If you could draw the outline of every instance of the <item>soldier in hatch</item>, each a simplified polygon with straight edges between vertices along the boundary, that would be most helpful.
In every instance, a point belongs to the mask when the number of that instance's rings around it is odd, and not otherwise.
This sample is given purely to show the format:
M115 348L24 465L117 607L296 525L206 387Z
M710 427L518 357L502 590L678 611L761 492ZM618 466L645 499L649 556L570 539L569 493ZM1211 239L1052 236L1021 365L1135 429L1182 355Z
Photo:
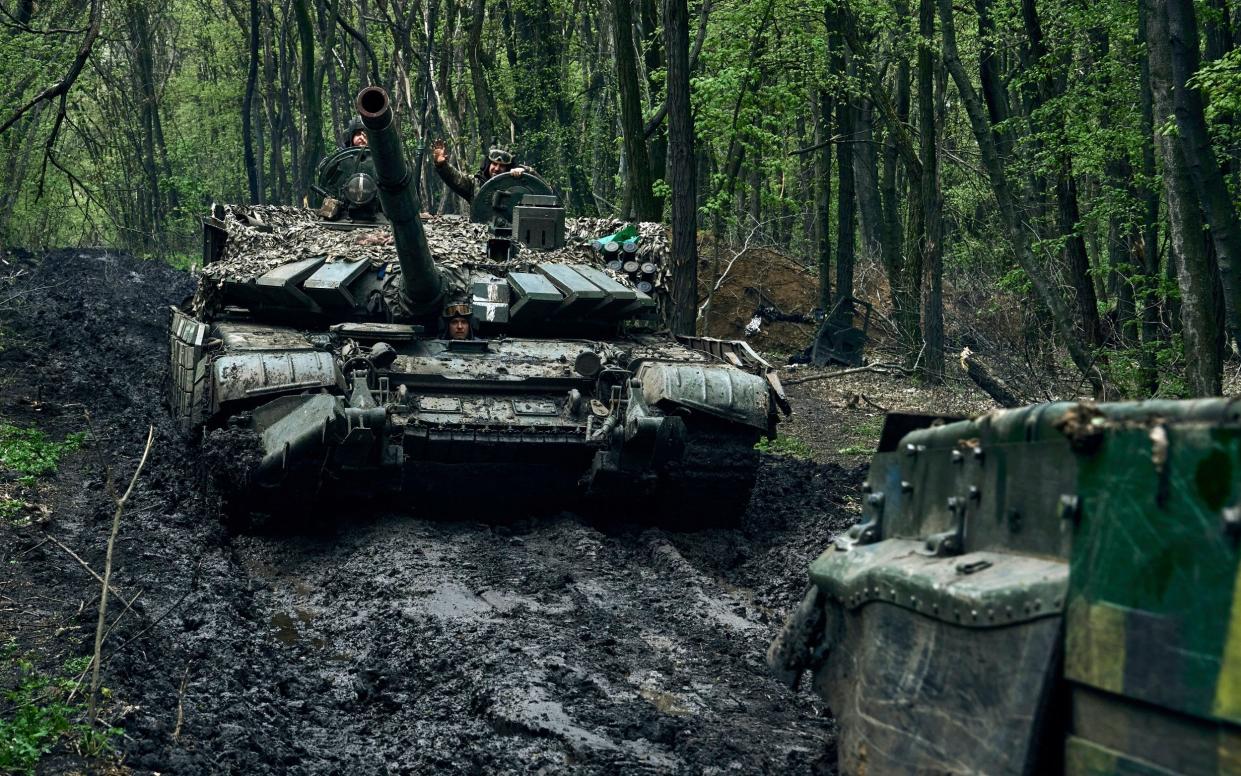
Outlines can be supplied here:
M473 339L472 334L471 307L470 303L454 303L445 307L443 313L445 332L445 338L452 340L468 340Z
M341 148L358 147L367 147L368 141L365 127L362 123L360 118L355 116L350 121L341 137Z
M490 148L479 172L472 177L457 169L449 162L445 145L443 140L435 140L431 146L432 158L437 174L451 189L468 202L472 202L475 193L480 186L494 176L506 173L518 178L527 170L523 167L515 166L512 153L499 145Z

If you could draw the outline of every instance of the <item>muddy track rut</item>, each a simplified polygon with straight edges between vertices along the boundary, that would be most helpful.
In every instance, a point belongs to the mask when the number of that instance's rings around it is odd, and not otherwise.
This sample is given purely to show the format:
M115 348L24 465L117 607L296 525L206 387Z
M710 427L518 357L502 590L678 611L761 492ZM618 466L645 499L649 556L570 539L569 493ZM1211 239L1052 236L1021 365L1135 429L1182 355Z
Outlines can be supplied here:
M72 606L91 597L91 581L78 564L42 537L52 533L99 569L111 510L101 482L101 458L124 477L133 470L148 423L156 424L157 443L118 540L116 585L139 599L110 635L104 674L113 698L108 712L124 730L124 764L138 773L825 773L834 761L832 720L809 692L791 693L768 677L763 662L765 647L804 584L805 565L852 517L844 503L860 483L862 470L765 456L747 516L736 527L680 532L640 524L600 523L569 513L510 515L501 523L470 511L468 493L454 514L345 510L334 524L235 534L210 517L194 480L196 450L180 439L160 407L167 308L192 289L188 277L163 266L101 251L62 251L45 257L11 256L24 270L21 302L5 312L0 412L9 422L36 423L58 434L83 428L80 404L89 407L100 443L68 462L47 495L53 512L40 525L0 529L2 576L55 602L0 619L22 634L38 625L14 620L35 610L79 635L93 632L93 611Z

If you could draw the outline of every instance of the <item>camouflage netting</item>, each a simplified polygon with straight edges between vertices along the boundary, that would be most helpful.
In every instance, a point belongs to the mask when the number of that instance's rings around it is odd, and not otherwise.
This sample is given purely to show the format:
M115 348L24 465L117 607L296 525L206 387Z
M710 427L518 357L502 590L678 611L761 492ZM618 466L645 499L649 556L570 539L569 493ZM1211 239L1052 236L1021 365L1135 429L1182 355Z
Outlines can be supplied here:
M223 222L228 236L221 258L204 267L194 305L197 312L217 304L223 282L249 282L280 266L314 257L326 257L328 261L368 261L376 266L387 265L391 274L400 270L388 225L342 230L321 219L314 210L289 206L227 205ZM625 260L657 267L652 277L607 269L604 255L592 249L591 240L617 232L628 222L607 218L566 218L566 247L546 252L525 251L517 260L499 263L489 261L486 255L489 227L460 217L444 216L423 219L431 253L449 284L463 291L472 275L483 273L502 275L510 271L529 271L531 263L591 264L609 272L616 280L633 287L640 278L653 284L652 296L663 297L670 263L670 247L666 228L662 223L644 222L637 225L640 235L637 253L622 255Z

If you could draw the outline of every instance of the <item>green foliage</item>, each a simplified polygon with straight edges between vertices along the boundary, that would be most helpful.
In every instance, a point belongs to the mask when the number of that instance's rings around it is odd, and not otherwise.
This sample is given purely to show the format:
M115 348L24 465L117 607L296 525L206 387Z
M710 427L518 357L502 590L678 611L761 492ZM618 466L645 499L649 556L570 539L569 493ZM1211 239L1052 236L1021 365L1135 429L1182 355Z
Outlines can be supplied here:
M51 675L38 671L32 661L19 653L15 640L11 638L0 649L0 672L11 679L9 688L3 692L4 703L0 717L0 772L33 774L41 757L51 751L58 741L67 736L77 742L82 753L93 758L110 753L115 748L115 740L123 732L118 728L92 729L87 723L76 721L85 713L85 705L80 696L76 702L68 701L69 695L91 662L91 657L80 657L65 662L59 671Z
M761 452L789 457L801 460L808 460L812 458L813 454L809 446L801 440L791 435L783 435L774 439L764 438L756 442L755 449Z
M866 456L873 453L873 448L862 445L849 445L836 451L837 453L843 455L849 455Z
M0 499L0 521L14 523L19 522L18 519L25 507L24 503L18 500L5 497Z
M37 429L26 429L7 424L0 424L0 465L20 474L33 477L49 475L57 471L61 458L68 453L78 450L87 438L85 432L70 434L61 442L50 441L43 432Z
M164 259L166 263L176 269L186 271L190 271L198 265L199 254L188 252L172 252L165 255Z

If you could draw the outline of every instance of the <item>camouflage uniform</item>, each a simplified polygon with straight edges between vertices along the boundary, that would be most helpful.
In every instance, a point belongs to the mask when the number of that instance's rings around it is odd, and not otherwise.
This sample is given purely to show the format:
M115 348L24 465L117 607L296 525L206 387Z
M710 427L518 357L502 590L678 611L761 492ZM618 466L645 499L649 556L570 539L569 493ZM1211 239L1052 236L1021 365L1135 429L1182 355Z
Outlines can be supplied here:
M443 163L435 164L436 172L449 188L468 202L472 202L475 192L487 179L483 177L482 171L470 176L454 167L451 163L445 160Z

